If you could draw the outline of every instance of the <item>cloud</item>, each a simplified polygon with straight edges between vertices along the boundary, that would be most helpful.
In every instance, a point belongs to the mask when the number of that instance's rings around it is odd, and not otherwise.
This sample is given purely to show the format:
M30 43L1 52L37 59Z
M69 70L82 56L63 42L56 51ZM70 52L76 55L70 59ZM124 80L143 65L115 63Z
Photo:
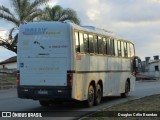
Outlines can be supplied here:
M124 26L119 28L116 32L119 35L123 38L125 38L132 41L135 45L136 49L136 55L140 56L143 60L145 57L146 56L153 56L158 54L159 55L160 55L159 48L160 50L160 46L159 42L160 38L160 28L156 26L159 24L160 24L160 22L157 22L153 23L148 23L146 26L145 23L136 25L132 24L128 26L124 27Z
M12 56L16 56L17 55L13 52L6 49L2 47L0 47L0 62L7 59Z
M1 0L0 3L0 5L6 6L10 6L11 4L10 5L10 0Z
M57 4L57 0L50 0L48 3L49 6L52 7L56 5Z
M5 38L7 33L7 31L5 30L1 30L0 28L0 37Z
M146 0L150 3L160 3L160 0Z
M94 21L92 20L97 20L99 18L96 16L99 16L100 12L96 10L92 9L91 9L87 11L87 17L90 19L88 20Z

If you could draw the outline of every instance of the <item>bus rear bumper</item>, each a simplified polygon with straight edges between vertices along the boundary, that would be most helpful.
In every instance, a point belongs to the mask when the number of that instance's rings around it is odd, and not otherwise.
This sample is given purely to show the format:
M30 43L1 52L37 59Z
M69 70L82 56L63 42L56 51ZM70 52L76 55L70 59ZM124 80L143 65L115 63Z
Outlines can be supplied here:
M17 90L18 96L19 98L26 99L41 100L69 100L73 99L71 97L71 88L67 87L58 87L60 86L56 87L39 87L35 86L37 87L31 86L18 86Z

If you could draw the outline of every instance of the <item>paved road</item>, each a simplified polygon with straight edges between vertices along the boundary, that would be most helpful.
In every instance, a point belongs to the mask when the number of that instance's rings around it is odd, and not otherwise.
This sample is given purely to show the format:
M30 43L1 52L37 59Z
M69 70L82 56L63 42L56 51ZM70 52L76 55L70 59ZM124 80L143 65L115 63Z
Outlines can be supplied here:
M117 96L109 97L104 98L102 102L99 106L95 106L91 108L86 108L83 104L79 103L67 103L58 105L54 105L47 107L42 107L40 106L38 101L37 101L22 99L17 98L16 91L16 89L4 90L0 90L0 111L44 111L45 114L55 116L54 119L63 119L67 120L72 119L76 119L78 115L79 116L82 116L87 113L88 114L93 112L94 111L100 110L107 107L120 103L130 100L135 99L154 94L160 94L160 81L146 81L148 82L141 81L137 81L136 84L136 89L135 91L130 93L130 96L127 98L121 98L118 94ZM47 119L51 119L53 120L53 118L49 118Z

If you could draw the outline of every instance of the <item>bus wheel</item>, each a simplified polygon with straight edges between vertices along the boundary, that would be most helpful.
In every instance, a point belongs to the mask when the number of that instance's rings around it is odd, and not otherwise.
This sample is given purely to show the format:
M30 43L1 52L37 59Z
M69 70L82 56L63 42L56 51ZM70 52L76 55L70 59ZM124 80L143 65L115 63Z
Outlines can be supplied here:
M100 104L102 97L102 90L100 85L98 84L96 88L96 92L95 101L95 105L96 105Z
M88 96L87 105L90 107L92 107L94 103L95 90L94 89L93 85L90 85L88 89Z
M40 100L39 101L40 105L43 106L48 106L49 104L49 102L48 101Z
M130 90L129 86L129 82L127 81L126 80L125 87L125 92L123 93L121 93L121 97L124 98L126 98L128 95Z

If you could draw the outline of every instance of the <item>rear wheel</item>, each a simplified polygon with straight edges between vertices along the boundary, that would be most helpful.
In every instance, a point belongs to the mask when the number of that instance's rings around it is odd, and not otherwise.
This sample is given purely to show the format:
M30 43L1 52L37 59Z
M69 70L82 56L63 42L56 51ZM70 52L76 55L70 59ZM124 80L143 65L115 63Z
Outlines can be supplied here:
M130 90L129 83L130 82L126 81L125 86L125 92L123 93L121 93L121 97L124 98L126 98L128 95Z
M95 105L96 105L100 104L102 97L102 90L100 85L98 84L96 88L96 92L95 101Z
M39 101L40 105L43 106L48 106L49 104L49 102L48 101L40 100Z
M95 91L93 85L90 85L88 89L88 97L87 104L90 108L91 107L94 105L94 101L95 97L94 99L95 93Z

